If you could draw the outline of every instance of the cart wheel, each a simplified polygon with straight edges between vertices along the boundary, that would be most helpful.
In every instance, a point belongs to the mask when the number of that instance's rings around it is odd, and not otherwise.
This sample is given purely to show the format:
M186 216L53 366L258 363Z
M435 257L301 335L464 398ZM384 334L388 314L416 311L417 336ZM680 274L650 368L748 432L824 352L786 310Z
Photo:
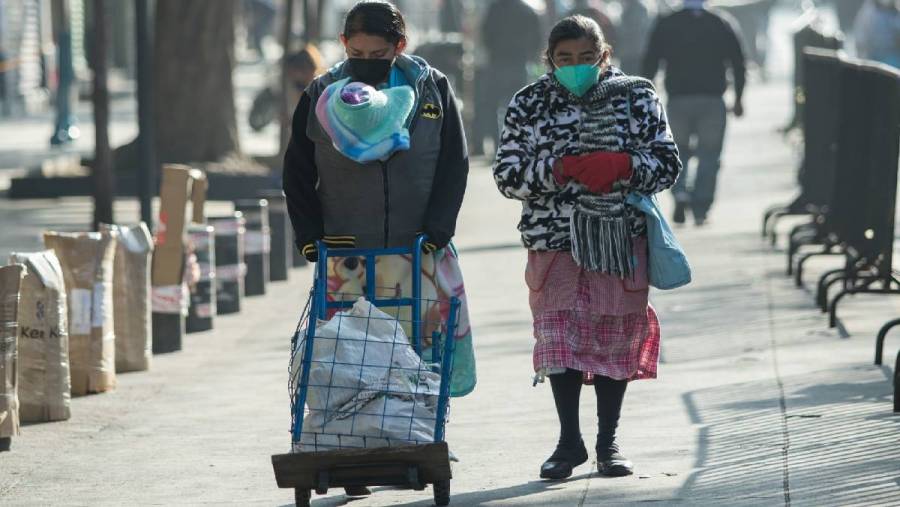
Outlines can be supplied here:
M295 501L296 507L309 507L311 499L311 491L308 489L295 488Z
M433 487L434 499L436 506L443 507L450 504L450 480L442 480L434 482Z

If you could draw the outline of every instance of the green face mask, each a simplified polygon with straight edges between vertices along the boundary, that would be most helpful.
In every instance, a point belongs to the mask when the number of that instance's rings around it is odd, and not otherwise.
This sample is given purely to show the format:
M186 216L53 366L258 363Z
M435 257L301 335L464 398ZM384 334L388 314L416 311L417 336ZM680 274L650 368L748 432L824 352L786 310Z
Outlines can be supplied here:
M599 81L600 73L599 65L583 64L574 65L557 68L554 73L559 82L575 95L581 97L593 86Z

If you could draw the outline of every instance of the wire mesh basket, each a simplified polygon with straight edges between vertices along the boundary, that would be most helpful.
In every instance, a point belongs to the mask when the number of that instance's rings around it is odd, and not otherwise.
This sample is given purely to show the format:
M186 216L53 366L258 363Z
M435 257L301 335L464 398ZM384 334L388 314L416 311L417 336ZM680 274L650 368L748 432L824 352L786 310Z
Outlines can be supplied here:
M461 303L455 298L445 301L421 298L420 282L413 277L412 297L401 297L396 288L366 284L365 294L328 291L327 260L319 263L316 280L292 340L289 385L291 400L293 452L324 451L338 449L369 448L442 442L449 409L449 398L455 330ZM355 255L360 256L374 267L374 256L408 254L412 256L414 273L421 269L420 256L411 249L353 250L336 250L330 256L324 247L320 252L320 258ZM374 283L374 272L368 278Z

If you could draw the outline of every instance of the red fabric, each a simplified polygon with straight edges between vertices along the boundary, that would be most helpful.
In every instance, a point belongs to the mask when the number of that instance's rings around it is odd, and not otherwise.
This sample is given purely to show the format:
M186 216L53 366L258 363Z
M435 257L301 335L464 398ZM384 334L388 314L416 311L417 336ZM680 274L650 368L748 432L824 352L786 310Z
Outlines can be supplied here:
M585 185L591 193L597 194L611 192L616 181L630 179L632 175L631 157L627 153L615 152L605 152L601 151L579 156L566 156L562 158L562 176L575 179Z
M564 169L562 163L562 159L559 160L555 161L552 167L552 174L557 184L561 187L565 185L572 179L564 174Z
M529 252L526 281L530 289L530 304L534 320L535 343L533 357L535 371L556 368L570 368L584 372L587 381L592 375L601 375L616 379L634 380L656 378L660 343L660 326L654 310L648 303L646 239L634 239L638 260L638 269L634 278L624 280L602 273L585 271L576 265L569 252Z

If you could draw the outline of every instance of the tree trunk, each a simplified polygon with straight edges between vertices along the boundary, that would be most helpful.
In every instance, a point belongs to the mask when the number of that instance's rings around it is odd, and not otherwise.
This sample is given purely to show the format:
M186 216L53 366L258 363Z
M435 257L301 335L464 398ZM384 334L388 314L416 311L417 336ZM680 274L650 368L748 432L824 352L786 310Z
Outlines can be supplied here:
M113 210L114 186L108 130L109 124L109 93L107 83L108 68L107 49L107 35L108 25L107 21L106 0L95 0L93 15L94 20L92 53L93 69L93 106L95 129L95 161L92 169L94 192L94 209L93 230L97 230L100 223L114 224Z
M313 28L311 28L312 24L312 7L310 3L311 0L302 0L302 10L303 32L303 41L308 44L313 42L312 37Z
M282 37L283 55L281 65L281 89L280 120L280 132L279 155L283 156L286 150L290 134L291 118L288 112L291 106L288 102L289 95L286 91L290 85L288 78L287 65L287 57L291 54L292 48L292 33L295 4L295 0L285 0L284 5L284 17L282 31Z
M313 40L316 45L321 44L324 14L327 7L327 0L317 0L315 15L313 26Z
M184 163L218 161L233 155L240 155L232 74L234 63L234 21L236 0L157 0L154 72L158 156L161 163Z

